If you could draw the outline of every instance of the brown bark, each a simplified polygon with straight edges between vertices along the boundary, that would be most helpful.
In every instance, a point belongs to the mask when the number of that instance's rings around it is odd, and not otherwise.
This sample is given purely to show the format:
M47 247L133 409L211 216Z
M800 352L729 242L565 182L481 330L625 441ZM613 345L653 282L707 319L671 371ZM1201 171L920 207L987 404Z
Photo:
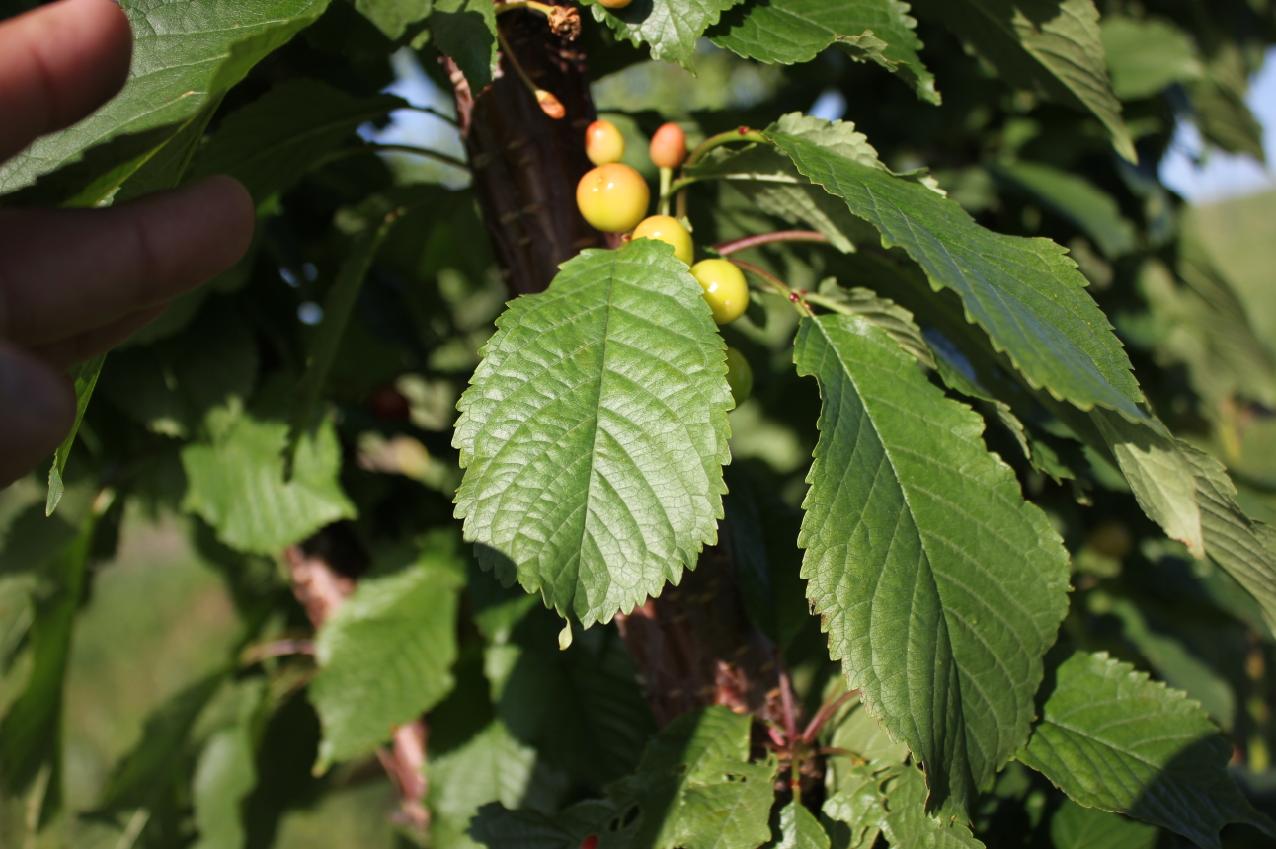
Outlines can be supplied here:
M425 804L428 788L425 769L426 759L427 728L423 718L394 729L392 748L378 750L377 757L383 768L398 789L400 804L395 819L423 833L427 830L430 822L429 811ZM355 590L357 581L336 568L324 554L306 550L295 544L284 550L283 557L294 595L305 610L316 633Z
M499 15L500 29L533 83L556 96L566 110L566 117L557 120L547 116L503 54L494 82L476 96L455 65L449 62L447 69L454 88L458 117L474 179L474 186L498 262L512 293L519 294L544 290L560 264L586 248L604 245L603 237L583 220L575 204L575 186L591 166L584 151L584 130L596 115L590 94L583 49L572 41L551 32L544 16L531 12L517 11Z
M499 262L513 295L544 290L562 263L586 247L602 246L606 241L582 220L575 203L575 185L590 166L584 151L584 130L595 115L582 47L551 32L544 17L523 11L499 15L498 23L523 69L537 86L554 94L566 108L566 118L555 121L542 113L534 97L503 55L496 81L475 96L453 65L450 69L464 141L472 164L475 188ZM776 720L780 717L779 674L772 645L747 619L734 580L731 554L724 545L706 550L695 572L616 622L639 669L652 710L662 724L695 707L717 704Z

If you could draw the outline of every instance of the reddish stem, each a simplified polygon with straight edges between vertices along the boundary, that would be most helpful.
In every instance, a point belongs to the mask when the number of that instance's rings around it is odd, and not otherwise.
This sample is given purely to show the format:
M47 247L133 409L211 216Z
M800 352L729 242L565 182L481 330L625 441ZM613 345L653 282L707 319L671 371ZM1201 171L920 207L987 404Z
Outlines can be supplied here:
M842 694L834 700L823 705L807 726L802 735L802 741L808 744L812 743L823 727L847 701L859 695L859 690L850 690Z
M807 230L786 230L749 236L719 244L713 249L720 255L727 256L733 253L768 244L788 242L815 243L827 243L829 239L817 231Z
M782 709L782 714L785 725L785 731L787 738L791 743L797 739L797 716L791 678L786 667L777 652L775 663L778 671Z

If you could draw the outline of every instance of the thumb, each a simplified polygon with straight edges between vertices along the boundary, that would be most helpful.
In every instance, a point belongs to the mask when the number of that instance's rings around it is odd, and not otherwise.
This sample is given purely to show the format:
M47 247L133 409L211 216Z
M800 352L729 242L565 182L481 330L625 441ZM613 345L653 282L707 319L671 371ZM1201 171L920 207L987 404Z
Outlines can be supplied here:
M71 384L67 378L34 356L5 342L0 342L0 489L25 474L51 454L69 431L74 419L75 403Z

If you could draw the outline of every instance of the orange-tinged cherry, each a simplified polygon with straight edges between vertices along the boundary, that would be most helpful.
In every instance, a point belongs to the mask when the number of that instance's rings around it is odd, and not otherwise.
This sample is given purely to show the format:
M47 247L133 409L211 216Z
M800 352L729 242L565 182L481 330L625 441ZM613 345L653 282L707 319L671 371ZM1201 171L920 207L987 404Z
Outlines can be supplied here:
M600 119L592 122L586 129L586 153L591 162L597 165L602 165L617 162L623 157L625 146L624 138L616 126L607 120Z
M657 167L673 169L680 167L687 155L685 133L678 124L670 122L662 125L652 137L649 148L650 158Z

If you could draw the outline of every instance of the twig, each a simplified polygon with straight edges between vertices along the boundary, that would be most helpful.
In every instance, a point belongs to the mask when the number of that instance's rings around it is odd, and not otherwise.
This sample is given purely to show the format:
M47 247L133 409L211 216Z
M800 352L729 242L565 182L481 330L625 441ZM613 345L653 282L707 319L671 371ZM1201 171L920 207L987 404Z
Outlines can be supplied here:
M378 760L398 790L400 799L399 811L395 818L421 833L429 829L430 815L424 801L428 793L428 781L425 770L428 732L424 720L418 720L395 729L390 751L384 748L377 749Z
M818 243L827 243L827 237L817 231L807 230L786 230L749 236L719 244L713 249L719 254L723 256L768 244L787 242Z
M394 729L391 751L378 750L377 756L382 766L399 789L400 807L397 818L413 827L423 830L429 826L429 813L424 803L427 787L424 769L426 761L426 728L423 720L419 719ZM313 627L318 631L355 589L355 580L338 573L325 558L305 553L298 545L286 548L283 557L291 579L293 593L305 609Z
M412 111L433 116L459 130L460 126L459 122L457 118L437 110L432 107L413 104L409 104L401 108L407 111Z
M797 715L791 679L787 669L777 651L775 661L779 680L781 701L786 734L789 741L797 739Z
M315 652L315 645L313 640L307 639L281 639L247 647L240 655L240 661L245 666L250 666L271 658L295 656L313 656Z
M465 171L469 171L469 164L463 160L448 154L430 148L398 143L367 143L363 147L379 153L400 153L414 155L434 159L440 162Z
M836 715L837 711L851 699L859 696L859 690L848 690L832 701L824 704L808 724L801 737L802 741L808 744L812 743L827 722Z
M741 269L754 275L768 284L780 295L788 300L800 314L812 317L813 313L803 299L803 296L775 275L764 269L751 263L736 259L728 260Z

